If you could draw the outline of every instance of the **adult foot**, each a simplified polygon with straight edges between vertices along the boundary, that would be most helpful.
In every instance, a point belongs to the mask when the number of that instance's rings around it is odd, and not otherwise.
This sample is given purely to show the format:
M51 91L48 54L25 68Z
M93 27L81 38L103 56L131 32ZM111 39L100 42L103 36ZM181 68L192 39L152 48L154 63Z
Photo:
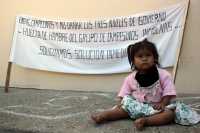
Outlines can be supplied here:
M142 130L145 124L145 120L146 119L143 118L135 120L136 125L139 130Z
M100 121L102 121L100 116L92 115L91 114L91 118L98 124L102 122Z

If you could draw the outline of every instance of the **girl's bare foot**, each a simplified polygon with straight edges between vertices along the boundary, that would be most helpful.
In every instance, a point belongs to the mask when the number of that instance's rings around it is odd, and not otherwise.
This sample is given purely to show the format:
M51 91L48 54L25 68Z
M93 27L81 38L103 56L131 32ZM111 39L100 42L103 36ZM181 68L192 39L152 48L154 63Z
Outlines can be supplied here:
M146 119L143 118L135 120L136 125L139 130L142 130L145 124L145 120Z
M102 121L100 116L98 115L99 116L91 115L91 118L98 124L102 122L100 121Z

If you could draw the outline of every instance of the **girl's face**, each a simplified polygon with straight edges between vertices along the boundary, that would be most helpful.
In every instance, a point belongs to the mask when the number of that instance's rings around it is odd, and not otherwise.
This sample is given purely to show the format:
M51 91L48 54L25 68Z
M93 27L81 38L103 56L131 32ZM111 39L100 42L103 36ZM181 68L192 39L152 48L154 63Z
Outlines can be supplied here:
M134 64L137 69L138 69L139 73L144 74L149 70L147 69L150 69L154 64L154 58L153 53L145 48L144 49L142 48L138 50L134 57Z

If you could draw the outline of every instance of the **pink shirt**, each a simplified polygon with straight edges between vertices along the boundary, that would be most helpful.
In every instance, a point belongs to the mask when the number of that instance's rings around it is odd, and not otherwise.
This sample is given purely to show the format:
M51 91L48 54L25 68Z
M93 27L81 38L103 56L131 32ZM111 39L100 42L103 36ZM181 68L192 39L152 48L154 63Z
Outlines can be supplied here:
M175 96L177 96L174 84L170 73L163 69L159 68L156 69L158 69L160 85L156 90L156 95L155 93L154 98L151 94L147 93L139 92L137 86L137 81L135 79L135 75L137 72L138 71L134 71L128 76L127 76L121 89L118 95L118 97L124 97L126 95L132 95L137 101L142 102L160 102L164 96L168 95L172 95L173 96L172 99L177 97Z

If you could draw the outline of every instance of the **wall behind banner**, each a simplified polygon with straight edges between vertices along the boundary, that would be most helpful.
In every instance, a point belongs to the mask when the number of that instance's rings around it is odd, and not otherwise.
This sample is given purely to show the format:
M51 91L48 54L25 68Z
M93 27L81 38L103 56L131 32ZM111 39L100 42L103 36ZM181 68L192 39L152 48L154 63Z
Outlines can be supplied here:
M0 0L0 47L1 45L0 52L0 86L5 86L6 75L10 51L16 16L17 13L26 14L32 16L44 18L64 20L87 20L111 18L126 16L160 9L186 1L188 0L139 0L126 0L122 1L110 0L107 1L93 0L21 0ZM50 72L24 68L13 63L11 72L10 87L30 88L45 89L66 90L89 91L99 91L118 92L123 84L125 77L130 73L101 75L87 75L71 74ZM200 10L199 6L200 2L199 0L190 0L190 4L187 18L182 47L175 85L178 93L196 93L200 94L200 84L199 79L200 71L198 70L200 67L200 51L200 19L199 14ZM171 74L174 68L166 68Z

